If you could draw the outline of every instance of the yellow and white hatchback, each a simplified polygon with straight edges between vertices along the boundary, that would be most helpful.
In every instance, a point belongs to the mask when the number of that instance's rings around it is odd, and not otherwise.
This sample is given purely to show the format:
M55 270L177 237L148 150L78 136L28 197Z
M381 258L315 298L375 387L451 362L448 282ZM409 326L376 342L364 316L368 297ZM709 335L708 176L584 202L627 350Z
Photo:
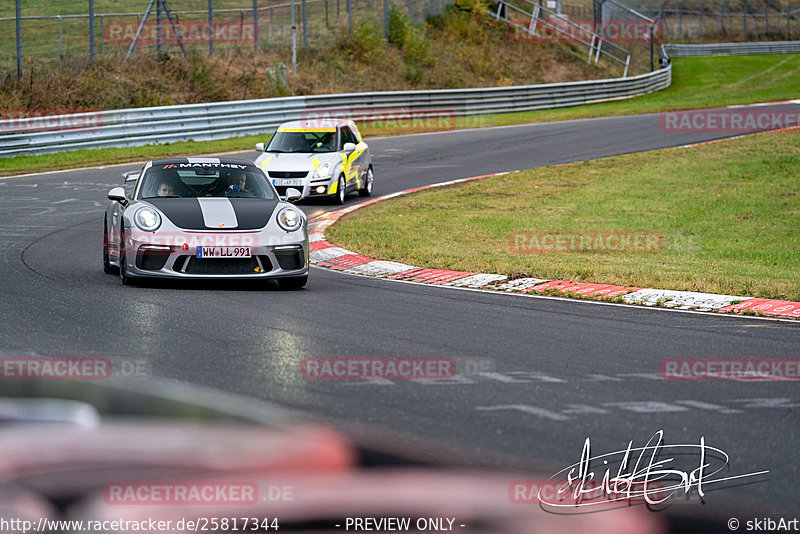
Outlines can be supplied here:
M262 143L256 144L256 151L263 152L255 161L267 175L279 194L284 195L288 187L300 190L303 198L327 197L342 205L347 194L356 191L362 196L371 196L373 189L374 175L372 162L368 147L353 121L345 120L326 119L322 120L301 120L284 123L277 130L266 145Z

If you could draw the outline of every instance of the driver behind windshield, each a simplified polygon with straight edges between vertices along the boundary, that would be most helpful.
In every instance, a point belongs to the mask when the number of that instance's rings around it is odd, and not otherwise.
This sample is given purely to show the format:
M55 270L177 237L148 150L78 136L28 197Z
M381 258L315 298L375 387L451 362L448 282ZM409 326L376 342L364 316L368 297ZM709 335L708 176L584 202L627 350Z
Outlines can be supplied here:
M246 175L244 171L238 170L233 170L228 177L228 184L227 191L237 192L245 190L246 182Z
M335 151L335 132L328 132L314 144L314 149L324 151Z
M173 196L174 194L174 187L172 183L165 179L160 182L157 191L158 196L162 197Z

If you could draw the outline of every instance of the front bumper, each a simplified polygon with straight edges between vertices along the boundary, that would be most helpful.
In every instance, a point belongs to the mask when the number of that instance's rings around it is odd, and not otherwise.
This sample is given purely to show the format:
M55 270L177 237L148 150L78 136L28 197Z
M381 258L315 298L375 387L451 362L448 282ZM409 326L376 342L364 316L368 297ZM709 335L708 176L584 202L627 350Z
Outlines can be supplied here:
M313 171L309 171L307 177L300 179L295 179L301 182L300 184L288 185L284 185L284 180L270 178L279 195L285 196L287 189L292 188L301 191L303 198L312 197L321 197L330 195L336 193L331 191L332 186L338 181L332 177L328 177L323 179L313 179Z
M135 232L125 240L128 276L141 278L208 279L271 279L306 276L309 270L308 254L309 250L307 233L301 231L290 239L288 235L282 239L266 239L253 233L227 234L224 244L206 233L186 233L168 243L151 233ZM196 251L199 246L251 246L251 258L199 258ZM238 242L230 244L232 237L238 237Z

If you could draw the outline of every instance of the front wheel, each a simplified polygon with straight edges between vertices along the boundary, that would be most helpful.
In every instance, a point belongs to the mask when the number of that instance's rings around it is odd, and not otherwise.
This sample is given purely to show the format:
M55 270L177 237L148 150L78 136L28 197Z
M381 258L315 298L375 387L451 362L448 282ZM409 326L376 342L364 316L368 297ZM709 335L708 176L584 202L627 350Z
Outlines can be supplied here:
M368 197L372 195L374 178L373 171L372 167L369 167L366 175L364 187L358 190L359 195L362 197Z
M307 284L308 275L295 277L277 279L280 289L294 290L302 288Z
M344 176L340 176L338 181L337 192L335 196L335 203L341 205L345 204L346 190L346 184Z
M104 273L109 274L116 274L117 270L110 262L108 250L110 245L108 232L107 227L107 218L104 218L104 227L103 250L103 267Z
M119 265L119 273L121 282L123 286L131 285L132 280L127 271L127 259L125 239L125 235L121 231L120 240Z

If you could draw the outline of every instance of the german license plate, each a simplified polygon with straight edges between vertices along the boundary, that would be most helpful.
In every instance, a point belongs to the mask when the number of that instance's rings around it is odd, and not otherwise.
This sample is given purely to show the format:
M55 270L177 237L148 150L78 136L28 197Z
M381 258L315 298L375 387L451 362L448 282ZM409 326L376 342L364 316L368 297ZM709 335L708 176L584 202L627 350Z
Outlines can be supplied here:
M251 247L247 246L248 247L197 247L197 258L251 258Z
M300 186L304 183L302 179L272 179L273 185L282 186Z

